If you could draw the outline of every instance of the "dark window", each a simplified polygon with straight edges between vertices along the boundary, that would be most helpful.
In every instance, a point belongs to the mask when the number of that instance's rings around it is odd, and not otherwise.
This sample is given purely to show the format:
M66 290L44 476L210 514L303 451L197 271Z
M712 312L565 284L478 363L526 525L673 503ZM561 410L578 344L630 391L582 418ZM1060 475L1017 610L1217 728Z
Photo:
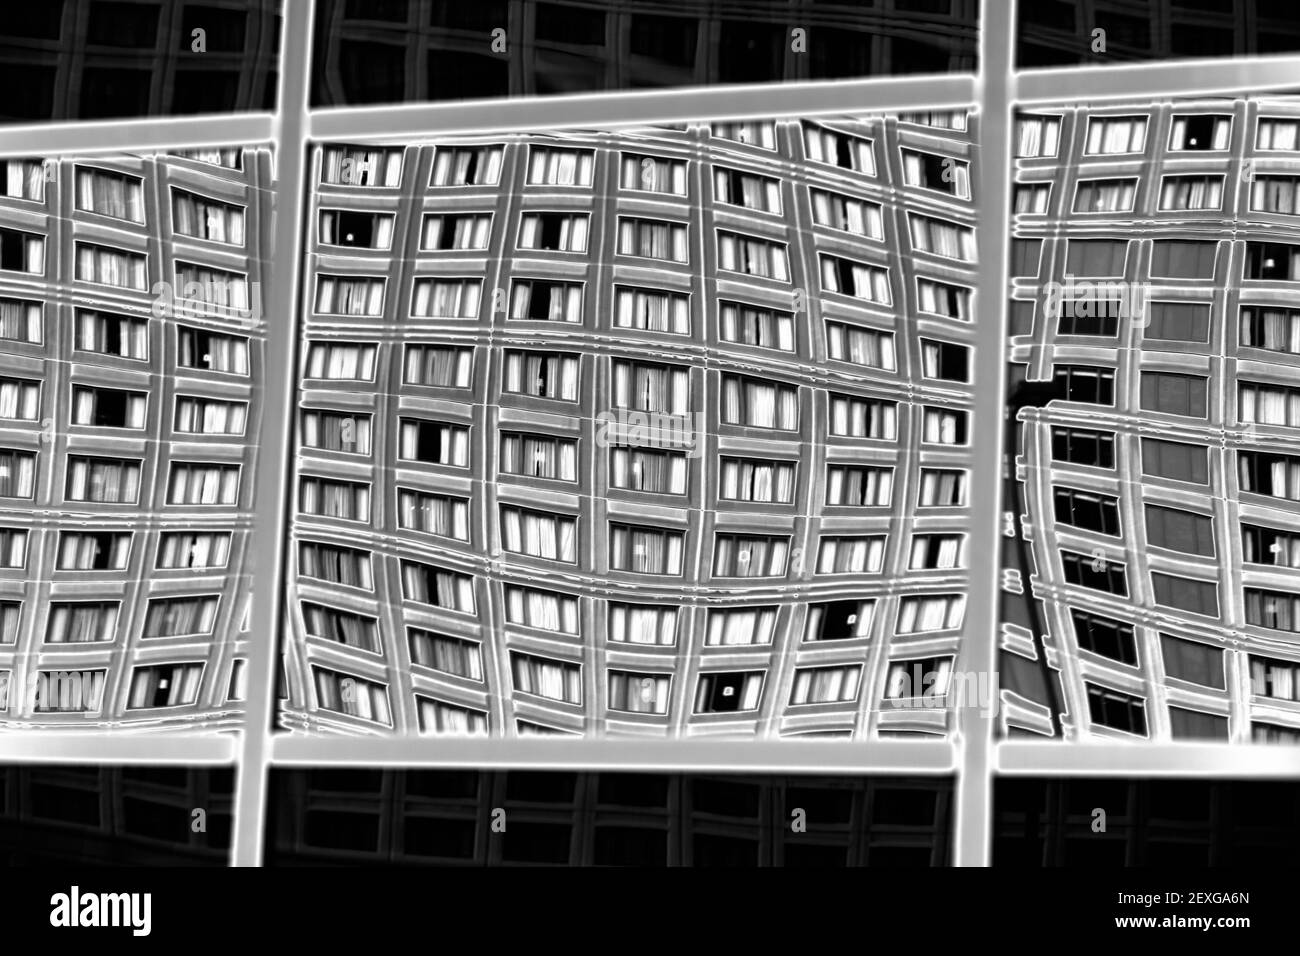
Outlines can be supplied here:
M1114 405L1114 369L1086 366L1055 366L1054 371L1054 381L1059 393L1068 401L1102 405Z
M1145 520L1148 545L1191 554L1212 557L1215 553L1212 518L1178 509L1149 504L1145 505Z
M1290 567L1295 559L1297 549L1300 545L1300 532L1286 531L1243 523L1241 527L1243 552L1243 562L1248 563Z
M370 213L347 210L339 210L335 212L336 219L334 240L336 245L353 247L370 248L374 247L374 239L376 216ZM440 233L440 238L448 242L454 237L455 229L444 228ZM451 248L447 245L439 248Z
M27 258L26 251L27 240L37 238L36 234L5 228L0 228L0 269L19 271L26 271Z
M1038 239L1013 239L1010 254L1011 277L1038 277L1042 241Z
M820 79L858 77L871 74L871 45L867 37L858 32L817 27L815 41L811 43L807 54L810 58L809 73L811 78Z
M509 15L509 5L507 0L476 0L472 3L443 2L420 4L431 11L431 26L482 33L489 33L493 28L505 26ZM368 9L371 5L370 0L356 0Z
M408 0L346 0L344 18L352 20L363 20L405 23L408 18ZM448 6L444 4L435 6Z
M600 10L538 1L535 5L534 36L536 40L565 44L600 45L605 44L605 12Z
M891 52L889 72L897 74L912 73L945 73L949 72L952 56L948 50L934 44L901 36L895 36L889 40Z
M1186 640L1161 633L1162 655L1167 676L1209 687L1221 689L1226 688L1223 654L1222 648Z
M482 54L456 50L431 49L427 59L427 73L429 96L435 99L456 99L506 96L510 93L509 60L499 54Z
M1151 438L1143 438L1141 442L1143 474L1204 485L1208 483L1207 447Z
M338 42L338 54L339 72L344 92L344 102L348 104L389 103L402 101L405 95L406 77L406 48L395 44L367 42L345 39ZM447 54L434 50L430 55L430 61L438 60Z
M718 51L718 79L723 82L759 82L783 78L785 55L789 34L783 26L754 21L738 21L724 20L720 26L721 33Z
M937 346L938 353L934 377L948 381L965 382L969 381L969 349L965 346L953 343L922 339L923 346Z
M1072 239L1068 241L1066 272L1075 277L1120 277L1124 275L1127 241L1111 240L1078 240Z
M1089 556L1066 551L1060 551L1065 580L1069 584L1111 593L1125 598L1128 594L1127 584L1124 564L1115 562L1101 556Z
M1150 319L1144 333L1146 339L1203 343L1208 342L1210 313L1209 304L1158 302L1149 304Z
M1109 496L1056 487L1054 491L1054 513L1057 522L1109 535L1120 535L1120 523L1117 498Z
M1218 601L1217 582L1188 579L1158 572L1152 572L1152 583L1156 604L1218 618Z
M1059 305L1058 334L1065 335L1080 335L1102 337L1116 337L1118 330L1118 320L1124 309L1122 301L1117 299L1083 299L1062 300Z
M1145 703L1142 699L1087 683L1090 719L1095 724L1145 736L1146 731Z
M88 67L82 73L80 109L82 119L107 118L142 114L148 111L152 72L147 70Z
M1211 242L1157 240L1153 242L1150 274L1154 277L1162 277L1192 279L1212 279L1214 275L1214 266L1217 243Z
M843 600L810 605L810 613L814 607L820 609L820 618L816 635L812 639L820 641L850 639L856 637L861 603L856 600Z
M9 37L22 37L36 39L59 39L64 3L58 2L37 4L15 4L5 11L4 32Z
M91 3L85 41L89 44L120 47L153 48L156 44L159 5L103 0Z
M743 672L705 674L701 676L701 704L696 711L700 713L721 713L739 711L741 706L744 685L749 674Z
M1032 335L1034 328L1034 302L1011 299L1009 309L1010 335Z
M1300 457L1247 451L1238 452L1239 474L1240 491L1300 501Z
M1297 277L1297 260L1300 260L1300 246L1268 242L1247 242L1245 269L1243 278L1257 280L1291 281Z
M1071 613L1076 640L1080 648L1123 663L1136 666L1138 662L1137 649L1133 626L1119 621L1072 609Z
M917 157L919 164L919 180L917 184L921 187L955 195L957 183L955 174L949 171L945 178L945 172L953 168L958 161L954 159L928 153L906 150L904 155Z
M186 52L192 51L193 30L201 28L205 31L205 43L207 51L223 51L240 52L245 49L245 22L247 14L242 10L233 10L216 7L186 4L182 20L181 49Z
M1123 46L1139 48L1143 53L1151 46L1150 25L1146 16L1125 14L1102 10L1096 10L1094 20L1094 26L1105 30L1110 43Z
M1158 372L1141 372L1141 408L1144 410L1204 419L1207 414L1207 378L1197 376Z
M632 54L646 56L674 66L689 67L695 63L697 41L697 24L695 20L683 17L660 16L645 14L632 14L629 41L629 49Z
M1169 711L1171 734L1174 739L1228 740L1228 721L1226 717L1201 712L1178 707L1170 706Z
M1220 120L1226 118L1210 114L1194 114L1177 117L1185 122L1185 131L1183 141L1179 149L1192 151L1212 150L1216 123Z
M1115 464L1114 443L1115 435L1108 433L1088 430L1056 427L1052 431L1052 454L1053 460L1092 466L1109 469L1113 469Z

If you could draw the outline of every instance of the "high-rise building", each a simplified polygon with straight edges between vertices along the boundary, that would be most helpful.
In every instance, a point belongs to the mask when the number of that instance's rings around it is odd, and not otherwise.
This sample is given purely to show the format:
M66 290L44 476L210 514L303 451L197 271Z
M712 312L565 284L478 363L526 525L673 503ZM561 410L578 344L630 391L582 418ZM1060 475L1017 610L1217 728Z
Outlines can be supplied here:
M7 13L0 43L0 83L16 93L0 102L0 121L82 120L274 110L277 80L281 0L182 0L173 3L156 0L48 0L44 3L16 6Z
M353 768L314 769L280 768L272 772L266 847L269 865L387 864L441 866L592 865L604 866L947 866L952 812L952 780L948 777L855 777L542 771L392 770Z
M713 0L606 0L600 3L563 0L316 0L311 101L318 107L730 84L845 79L875 75L973 72L977 54L978 0L893 0L885 5L847 0L752 0L740 6Z
M1011 296L1003 684L1015 688L1004 713L1013 729L1074 737L1300 742L1300 308L1300 105L1294 100L1220 99L1041 108L1017 116Z
M970 563L967 540L975 253L970 169L973 131L964 112L895 117L686 123L671 128L465 136L420 146L321 144L312 154L302 382L294 494L283 724L294 729L389 733L835 736L944 735L949 729Z
M0 548L0 708L9 726L90 730L107 726L234 726L241 715L254 476L258 454L263 340L262 283L269 256L271 157L267 149L239 148L166 155L110 155L52 160L2 159L7 185L0 202Z

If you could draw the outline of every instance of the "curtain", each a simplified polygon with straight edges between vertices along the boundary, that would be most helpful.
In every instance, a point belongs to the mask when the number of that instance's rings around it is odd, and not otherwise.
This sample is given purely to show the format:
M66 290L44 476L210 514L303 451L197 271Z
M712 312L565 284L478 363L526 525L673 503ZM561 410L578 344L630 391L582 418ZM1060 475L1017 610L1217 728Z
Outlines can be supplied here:
M440 148L436 150L431 180L431 186L495 185L499 180L503 151L501 146Z
M937 595L922 597L911 597L903 599L900 608L897 633L908 634L960 627L964 609L964 597L959 595Z
M611 552L610 563L613 570L678 576L682 573L681 568L684 535L679 532L664 531L612 524L610 538Z
M576 467L577 447L574 441L521 434L504 434L502 438L500 468L504 473L568 481L576 481ZM467 450L462 456L461 465L467 462ZM467 449L468 432L464 436Z
M892 371L896 370L896 360L894 335L890 333L858 328L837 322L828 321L826 325L829 354L832 359L849 362L862 366ZM938 346L924 346L937 350Z
M9 298L0 298L0 339L31 342L41 342L41 304Z
M1258 123L1256 148L1262 150L1295 151L1300 148L1300 123L1294 120L1259 118Z
M804 668L796 670L790 701L791 705L815 703L846 702L857 699L861 672L861 666Z
M681 334L689 334L689 302L686 296L675 293L624 288L620 287L617 291L616 325L620 327Z
M818 574L871 573L877 573L882 569L885 543L884 536L833 537L824 536L820 542L817 569Z
M40 389L37 383L23 380L9 379L0 379L0 418L5 419L34 421L38 418Z
M718 534L715 539L714 575L721 577L772 577L785 575L790 538L765 537Z
M750 122L719 122L711 124L711 136L752 145L767 149L775 149L775 127L773 123Z
M1029 116L1016 119L1016 157L1038 157L1053 156L1057 153L1060 124L1060 118Z
M528 171L528 185L591 186L594 157L593 152L558 148L534 146L531 150Z
M681 162L654 157L643 156L624 153L621 162L620 184L623 189L668 193L685 196L687 192L686 183L686 164Z
M512 654L512 668L515 690L569 703L578 704L582 703L581 666L553 661L516 652Z
M408 345L405 353L404 368L404 384L459 388L469 387L472 367L472 349L466 348L436 346Z
M840 436L895 440L897 427L897 403L870 399L857 399L832 395L831 400L829 428L832 435Z
M528 588L508 586L505 591L507 620L511 623L528 626L550 631L574 634L578 633L578 606L576 598Z
M674 494L684 494L686 490L687 464L685 456L678 453L616 447L611 450L611 485L618 488L627 488L655 493Z
M709 611L706 644L710 646L763 645L772 643L777 613L777 607L758 607L739 609L713 609Z

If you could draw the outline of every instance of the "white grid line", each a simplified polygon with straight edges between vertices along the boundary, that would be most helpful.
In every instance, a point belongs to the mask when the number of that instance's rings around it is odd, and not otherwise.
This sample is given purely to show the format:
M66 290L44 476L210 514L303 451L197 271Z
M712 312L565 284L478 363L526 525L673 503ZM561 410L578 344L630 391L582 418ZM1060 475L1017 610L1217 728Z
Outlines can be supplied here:
M535 738L524 742L496 739L449 738L439 741L437 750L414 755L406 737L336 738L283 735L273 742L273 763L277 766L355 765L360 766L449 767L496 769L560 769L614 771L706 771L792 773L851 773L946 774L955 771L957 749L950 741L874 741L847 746L829 741L763 741L658 739L632 742L624 739L575 739Z
M111 152L273 142L278 173L276 258L289 272L273 282L274 314L293 319L272 327L266 367L289 370L280 389L265 392L281 404L267 430L268 446L288 465L290 417L297 398L292 359L298 336L296 314L305 146L308 139L398 139L481 129L485 107L492 109L492 131L643 125L701 116L770 118L818 113L856 114L980 106L981 228L984 272L979 288L1001 331L1005 323L1004 271L987 267L1005 261L1009 219L1010 166L1009 118L1017 104L1300 89L1300 56L1229 58L1013 71L1015 4L986 3L982 9L980 74L683 89L308 111L312 4L303 0L287 0L283 25L278 113L43 124L0 128L0 156ZM856 743L711 740L485 740L284 736L271 733L281 607L287 469L265 466L256 498L272 566L254 591L250 669L247 728L240 734L0 732L0 763L238 765L232 862L257 866L261 858L269 767L319 765L809 773L957 773L954 860L958 865L987 865L991 822L990 788L995 775L1192 776L1207 778L1300 778L1300 748L1211 744L1121 744L991 741L991 722L969 708L963 712L957 741ZM997 571L990 589L973 589L973 624L994 625L986 641L963 648L972 666L996 666ZM1002 383L1003 341L997 337L984 348L976 381ZM1000 498L1001 448L995 439L984 452L996 465L978 472ZM984 404L1001 408L1001 389L994 389ZM997 508L990 523L997 542Z
M314 3L285 3L279 80L275 159L277 194L274 198L273 255L280 268L273 272L268 313L271 317L266 344L263 391L263 447L254 511L263 517L254 538L259 571L254 578L250 620L251 633L245 718L233 806L231 864L237 866L261 865L268 790L270 740L275 713L280 624L283 606L284 555L292 462L290 458L291 425L297 401L296 351L300 253L309 77ZM274 374L281 378L272 388Z
M981 83L976 197L979 276L973 309L979 338L974 357L975 405L972 414L972 434L985 436L975 443L972 465L970 499L971 503L1000 501L1007 309L1005 287L1010 227L1011 120L1009 103L1014 99L1014 79L1011 68L1015 39L1017 0L999 4L985 1L980 8L980 55ZM967 700L959 714L959 766L954 795L953 865L986 866L991 863L993 719L987 701ZM993 695L1001 695L995 682L1000 584L999 561L976 562L972 572L966 622L959 659L963 671L988 676ZM997 555L1000 548L1000 516L998 507L980 509L976 504L971 515L969 553L976 556ZM981 581L975 568L983 566L988 580Z

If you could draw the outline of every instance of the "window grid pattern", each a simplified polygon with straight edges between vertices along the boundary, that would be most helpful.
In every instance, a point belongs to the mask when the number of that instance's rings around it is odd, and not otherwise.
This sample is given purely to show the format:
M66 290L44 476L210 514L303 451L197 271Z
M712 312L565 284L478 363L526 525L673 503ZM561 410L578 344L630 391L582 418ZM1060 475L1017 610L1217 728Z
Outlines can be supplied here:
M25 554L0 570L0 599L6 606L0 669L8 672L1 712L6 723L86 731L97 727L154 726L178 729L238 727L243 710L241 682L231 677L248 652L243 623L253 569L249 548L261 413L261 364L265 336L260 297L270 240L269 199L274 187L269 149L225 150L225 165L172 154L66 157L42 163L42 202L0 196L0 221L40 223L50 245L44 274L31 280L0 271L0 301L18 303L30 335L0 338L4 365L35 389L19 414L1 418L0 527L26 531ZM237 249L174 233L172 196L193 193L245 208L246 229ZM141 287L123 288L84 280L74 250L85 245L141 257ZM238 312L207 305L212 299L180 282L180 262L242 278L251 300ZM79 172L91 168L144 184L135 207L81 208ZM55 710L33 703L33 686L70 703Z
M345 207L397 216L392 251L309 249L308 270L385 278L387 290L378 316L306 315L305 353L328 341L367 351L375 386L321 380L315 369L299 395L303 408L353 412L373 423L373 455L297 447L303 473L372 488L368 529L293 502L293 555L300 540L364 547L372 552L373 588L342 587L302 574L293 563L282 724L288 728L373 733L445 732L516 736L533 728L589 735L944 735L952 715L942 701L912 708L883 697L890 660L949 658L960 651L966 561L910 569L911 534L961 533L970 504L942 490L969 465L967 430L926 427L926 411L966 418L972 405L973 382L927 377L921 340L972 347L970 316L916 314L921 279L960 291L974 284L973 264L923 253L900 260L871 238L813 225L812 191L851 193L881 206L887 239L906 248L914 213L971 228L972 204L902 182L902 148L969 160L970 132L945 131L944 147L923 128L888 116L807 123L779 122L739 143L730 127L697 123L621 134L474 137L403 149L370 161L394 173L382 187L339 181L340 153L321 145L307 173L316 185L310 210ZM645 264L616 255L618 221L628 216L684 223L688 261ZM454 319L410 314L411 284L423 277L483 275L478 314ZM565 209L591 213L588 253L516 249L522 216ZM483 679L472 680L409 663L408 626L482 645ZM773 153L792 169L778 186L785 219L717 200L713 167L771 176ZM303 600L379 619L383 648L375 654L306 636ZM394 496L396 488L436 491L468 503L460 540L421 533ZM486 249L423 251L419 239L424 218L470 210L494 213ZM516 316L507 293L521 277L581 287L575 322ZM710 616L768 605L776 607L775 639L757 647L706 646ZM719 235L758 239L789 258L786 279L719 271ZM826 289L820 261L827 255L878 269L887 285L884 305ZM830 359L829 330L847 325L892 335L890 363ZM685 165L684 195L626 188L625 156L666 158ZM414 418L468 429L467 467L445 465L432 428L414 449L397 429ZM439 155L497 156L485 185L431 186ZM797 670L840 668L813 688L859 687L852 700L793 693ZM875 151L868 172L834 164L836 139ZM533 657L530 685L556 683L555 693L520 692L510 654ZM403 561L423 564L440 583L403 591ZM310 674L319 666L352 682L323 694ZM844 560L820 570L822 544L837 537ZM555 178L528 184L540 147ZM839 465L881 468L866 488ZM672 293L661 310L627 289ZM675 321L619 321L619 309L667 318ZM610 707L610 671L619 672L620 707ZM539 591L514 607L506 592L521 587ZM807 144L814 139L833 152L811 161ZM670 623L646 616L651 605L672 611ZM870 627L857 634L851 620L870 613ZM646 421L661 427L648 440L636 430ZM773 315L794 319L776 336ZM504 442L521 433L547 441ZM735 458L759 467L721 468ZM354 708L342 692L359 689Z
M1273 738L1260 726L1300 730L1300 708L1289 695L1264 693L1251 679L1252 654L1296 663L1298 574L1288 538L1300 528L1300 439L1287 386L1300 372L1300 340L1289 333L1297 280L1288 244L1300 243L1300 219L1289 199L1274 211L1256 201L1258 181L1300 172L1300 154L1273 143L1274 131L1300 120L1295 101L1254 98L1237 102L1189 100L1076 109L1043 108L1017 118L1017 183L1051 183L1046 213L1013 218L1011 368L1013 424L1006 502L1002 653L1026 679L1006 683L1004 728L1076 738L1261 741ZM1221 210L1164 209L1160 196L1167 171L1189 176L1221 174L1226 165L1262 174L1224 187ZM1132 177L1137 183L1134 211L1080 215L1071 204L1076 182ZM1131 633L1135 662L1090 650L1096 631L1080 642L1077 612L1095 615ZM1098 125L1145 121L1145 136L1114 155L1090 149ZM1056 124L1055 149L1042 153L1039 133ZM1036 629L1050 641L1047 652L1037 642ZM1096 390L1097 373L1112 380ZM1063 515L1061 495L1074 500Z

